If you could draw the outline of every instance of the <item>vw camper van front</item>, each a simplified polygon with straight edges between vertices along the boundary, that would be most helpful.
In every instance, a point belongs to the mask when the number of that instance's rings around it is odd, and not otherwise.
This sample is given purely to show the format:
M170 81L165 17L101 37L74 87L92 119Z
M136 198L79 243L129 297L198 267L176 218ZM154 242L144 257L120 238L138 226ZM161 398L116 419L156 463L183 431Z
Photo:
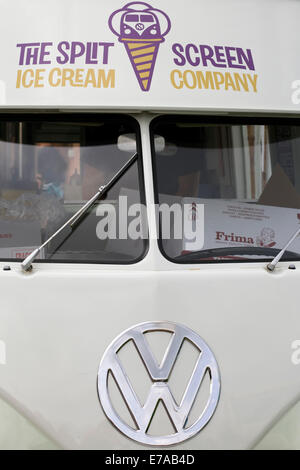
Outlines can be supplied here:
M297 39L300 5L296 2L247 0L240 2L215 0L151 2L53 0L50 6L37 0L2 2L0 100L0 449L104 449L108 451L165 450L171 454L205 449L298 448L300 325L297 297L300 272L300 199L299 48Z

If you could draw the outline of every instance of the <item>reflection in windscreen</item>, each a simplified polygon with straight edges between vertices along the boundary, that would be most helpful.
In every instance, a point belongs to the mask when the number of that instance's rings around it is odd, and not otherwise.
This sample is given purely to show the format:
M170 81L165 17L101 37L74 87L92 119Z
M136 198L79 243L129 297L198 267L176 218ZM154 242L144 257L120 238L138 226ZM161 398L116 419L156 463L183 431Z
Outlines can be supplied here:
M188 217L197 220L198 215L203 219L198 225L203 232L203 237L193 241L191 235L183 233L182 238L161 239L161 246L166 256L179 262L258 259L273 257L285 244L298 227L300 222L300 126L290 125L252 124L229 124L201 123L194 120L168 118L158 118L152 126L152 132L165 138L165 149L155 151L154 166L157 197L159 204L165 203L169 205L178 204L187 210ZM299 236L290 248L286 258L295 259L300 251L300 241Z
M119 169L125 164L135 151L136 130L133 121L126 117L119 118L102 116L99 121L53 120L31 120L0 122L0 259L23 259L51 235L92 196L97 192L99 187L106 184ZM96 204L74 231L65 231L42 253L41 258L63 261L71 261L121 263L131 262L142 255L144 248L144 240L118 240L100 239L96 232L99 221L99 204L110 202L118 217L118 199L121 193L127 195L133 204L141 201L138 166L136 162L107 194L104 200ZM124 149L118 143L122 135L130 135L134 145Z

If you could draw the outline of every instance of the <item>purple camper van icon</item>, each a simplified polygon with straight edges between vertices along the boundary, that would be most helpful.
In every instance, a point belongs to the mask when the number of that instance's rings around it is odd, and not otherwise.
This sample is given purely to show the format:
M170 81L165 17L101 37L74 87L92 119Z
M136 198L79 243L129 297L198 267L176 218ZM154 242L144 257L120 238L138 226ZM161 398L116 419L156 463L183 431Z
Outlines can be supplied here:
M148 13L135 12L131 13L124 13L121 22L121 33L124 38L142 38L151 39L161 37L160 28L159 22L157 17L152 13Z
M109 26L112 32L119 37L119 41L123 43L142 91L149 91L151 83L156 60L160 44L164 41L164 36L170 31L171 25L170 19L163 11L153 8L149 4L142 2L132 2L127 4L121 9L114 12L109 19Z

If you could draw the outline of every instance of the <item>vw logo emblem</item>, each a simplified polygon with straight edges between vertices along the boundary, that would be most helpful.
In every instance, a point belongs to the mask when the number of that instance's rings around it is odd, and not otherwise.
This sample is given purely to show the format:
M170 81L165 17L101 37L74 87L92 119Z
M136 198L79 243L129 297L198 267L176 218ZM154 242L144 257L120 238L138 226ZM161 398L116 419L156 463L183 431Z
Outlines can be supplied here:
M172 445L185 441L198 433L210 420L217 406L220 393L220 377L216 360L210 348L197 333L185 326L170 322L147 322L132 327L119 335L106 350L100 364L98 375L98 390L100 402L107 417L120 431L128 437L143 444L158 446ZM134 341L136 352L141 358L152 383L144 405L142 405L126 372L118 357L119 350L130 341ZM189 341L199 352L196 363L180 403L176 402L168 383L172 371L185 340ZM163 402L174 428L174 434L157 436L149 435L147 431L159 401ZM115 410L109 392L108 379L111 373L127 406L136 424L136 430L124 422ZM158 364L145 337L146 333L159 331L172 333L171 338L160 367ZM210 381L209 396L204 408L194 422L189 427L188 418L202 383L203 379L207 373Z

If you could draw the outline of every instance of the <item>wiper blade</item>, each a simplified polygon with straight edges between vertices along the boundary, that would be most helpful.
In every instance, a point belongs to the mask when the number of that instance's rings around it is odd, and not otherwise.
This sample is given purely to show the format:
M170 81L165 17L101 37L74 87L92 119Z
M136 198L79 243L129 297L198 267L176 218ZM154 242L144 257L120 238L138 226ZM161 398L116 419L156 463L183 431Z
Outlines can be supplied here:
M177 256L175 259L177 261L196 261L200 259L215 257L238 256L236 255L247 256L262 256L269 257L273 258L275 254L282 252L277 248L249 246L239 246L237 247L226 247L207 249L195 251ZM285 254L287 256L300 259L300 254L288 251L286 251Z
M277 254L273 260L267 265L267 269L272 272L275 268L277 264L280 260L290 245L300 233L300 227L292 236L288 241L281 251Z
M107 192L133 164L137 159L138 155L136 152L120 169L111 179L106 185L100 187L95 195L81 208L66 222L51 236L39 247L32 252L29 256L25 258L21 264L22 271L30 271L32 268L32 263L38 255L42 249L46 247L52 240L68 226L73 230L82 220L89 210L97 200L104 196Z

